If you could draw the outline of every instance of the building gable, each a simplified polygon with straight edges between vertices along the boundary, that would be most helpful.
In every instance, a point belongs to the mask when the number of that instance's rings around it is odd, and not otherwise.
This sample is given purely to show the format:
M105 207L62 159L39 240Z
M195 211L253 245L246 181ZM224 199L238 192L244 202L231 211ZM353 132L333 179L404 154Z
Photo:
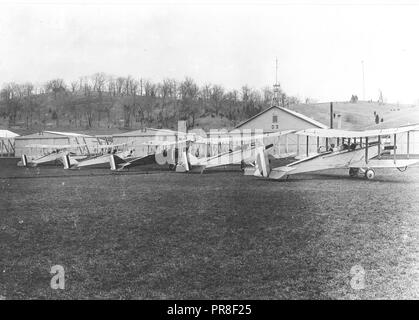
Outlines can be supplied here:
M326 128L328 127L310 118L291 110L275 106L273 106L265 110L242 123L237 126L236 129L259 129L267 132L289 130L300 130L310 128Z

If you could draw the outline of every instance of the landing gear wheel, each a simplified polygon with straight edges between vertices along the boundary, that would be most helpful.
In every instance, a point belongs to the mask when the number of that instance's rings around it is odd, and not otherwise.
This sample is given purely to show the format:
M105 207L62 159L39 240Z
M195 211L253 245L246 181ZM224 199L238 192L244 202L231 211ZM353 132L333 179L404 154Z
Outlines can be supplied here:
M349 171L349 175L352 177L356 177L358 175L359 171L359 169L357 168L350 168Z
M365 174L365 178L369 180L370 180L374 179L375 175L375 171L371 169L367 169L369 170L366 170Z
M169 170L174 171L175 171L176 167L177 166L173 164L169 164Z

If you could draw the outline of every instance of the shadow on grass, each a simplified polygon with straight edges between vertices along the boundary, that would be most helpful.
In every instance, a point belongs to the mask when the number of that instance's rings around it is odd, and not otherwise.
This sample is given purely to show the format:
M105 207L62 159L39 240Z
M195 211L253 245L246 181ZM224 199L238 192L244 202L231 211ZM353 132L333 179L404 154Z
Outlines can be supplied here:
M73 174L64 173L66 174L60 174L46 175L42 174L36 175L14 176L10 176L0 177L0 179L6 180L9 179L32 179L55 178L60 178L93 177L110 176L129 175L149 175L162 173L162 171L157 171L153 172L147 171L135 171L131 172L119 172L97 173L92 173L87 172L83 174L79 173Z
M342 175L327 173L317 173L319 174L307 175L291 176L287 179L283 179L282 181L295 182L307 180L329 180L333 181L337 180L356 181L365 181L369 183L404 183L402 184L409 183L414 183L414 181L409 181L396 179L384 176L377 175L373 180L368 180L362 176L356 177L351 177L348 175L342 174Z

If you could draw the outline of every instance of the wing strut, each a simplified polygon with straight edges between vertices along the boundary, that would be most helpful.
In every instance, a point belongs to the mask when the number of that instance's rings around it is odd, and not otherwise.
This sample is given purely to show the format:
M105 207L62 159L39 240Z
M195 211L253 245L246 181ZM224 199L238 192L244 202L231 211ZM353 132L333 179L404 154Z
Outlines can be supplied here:
M408 131L407 134L407 159L409 159L410 155L410 131Z
M366 139L365 144L366 144L365 155L365 160L368 165L368 137L364 138Z
M396 158L397 154L396 149L397 149L396 140L396 134L394 134L394 150L393 148L394 152L394 164L396 164Z
M306 139L306 155L308 158L309 154L309 136L307 136Z
M381 136L378 136L378 159L381 159Z

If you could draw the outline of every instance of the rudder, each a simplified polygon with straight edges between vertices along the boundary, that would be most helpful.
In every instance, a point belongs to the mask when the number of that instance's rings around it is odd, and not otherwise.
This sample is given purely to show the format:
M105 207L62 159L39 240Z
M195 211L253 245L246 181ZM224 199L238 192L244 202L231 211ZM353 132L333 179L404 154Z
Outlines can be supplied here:
M27 165L27 156L24 154L22 154L21 161L22 161L22 165L26 167Z
M256 169L254 175L257 176L269 177L269 175L271 171L268 155L264 147L260 147L256 149L256 159L255 163Z
M63 165L64 165L64 169L70 169L71 165L70 164L70 159L68 154L64 153L62 157Z

